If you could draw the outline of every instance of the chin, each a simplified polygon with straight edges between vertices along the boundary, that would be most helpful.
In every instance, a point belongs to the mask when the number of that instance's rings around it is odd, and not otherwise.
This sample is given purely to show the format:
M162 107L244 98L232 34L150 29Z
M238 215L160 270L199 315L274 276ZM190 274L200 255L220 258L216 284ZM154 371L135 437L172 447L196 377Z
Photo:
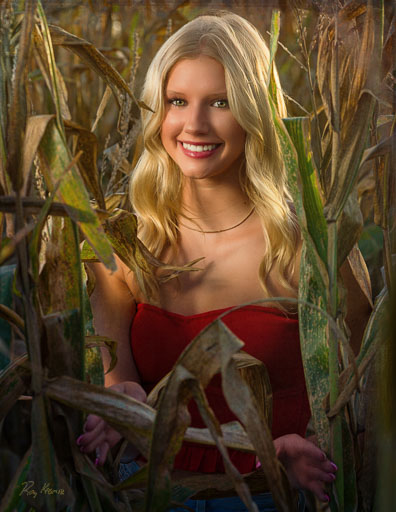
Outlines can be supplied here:
M214 173L207 172L201 171L183 171L184 170L181 171L184 177L187 178L195 180L207 179L215 177L218 174Z

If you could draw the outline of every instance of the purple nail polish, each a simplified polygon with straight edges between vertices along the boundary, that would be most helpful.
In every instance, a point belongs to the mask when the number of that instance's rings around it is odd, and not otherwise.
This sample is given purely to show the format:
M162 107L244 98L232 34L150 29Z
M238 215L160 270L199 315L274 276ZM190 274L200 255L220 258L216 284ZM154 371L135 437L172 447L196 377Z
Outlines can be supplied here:
M325 497L325 499L328 503L330 501L330 497L326 494Z
M99 462L99 458L96 458L95 461L95 466L98 466Z
M84 435L80 435L77 439L76 442L79 447L81 444L81 440L83 436Z
M332 462L330 462L331 465L336 472L338 469L338 467Z

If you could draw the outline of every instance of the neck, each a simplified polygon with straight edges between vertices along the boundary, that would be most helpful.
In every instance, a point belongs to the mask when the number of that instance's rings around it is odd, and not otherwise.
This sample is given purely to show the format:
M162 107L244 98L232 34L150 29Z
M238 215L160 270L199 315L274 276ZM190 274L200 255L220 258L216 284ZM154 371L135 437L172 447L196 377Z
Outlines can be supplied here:
M204 231L219 230L227 228L241 221L243 217L247 215L251 209L252 205L249 199L241 188L238 180L226 180L221 177L211 178L212 179L198 180L186 179L183 187L182 206L183 223L191 227L198 227Z

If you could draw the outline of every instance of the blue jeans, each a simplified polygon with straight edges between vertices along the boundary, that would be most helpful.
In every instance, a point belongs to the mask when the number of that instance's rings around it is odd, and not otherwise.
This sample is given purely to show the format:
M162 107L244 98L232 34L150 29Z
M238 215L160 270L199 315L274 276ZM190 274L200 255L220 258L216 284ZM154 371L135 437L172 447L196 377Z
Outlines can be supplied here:
M246 512L247 508L238 496L232 496L234 497L207 499L209 500L196 500L188 499L183 503L195 511L193 512ZM253 500L257 505L259 512L277 512L271 493L263 493L252 496ZM126 464L120 464L119 475L121 481L129 477L139 469L139 465L134 461ZM305 512L305 494L300 490L299 493L298 508L299 512ZM186 509L180 508L170 509L167 512L186 512Z

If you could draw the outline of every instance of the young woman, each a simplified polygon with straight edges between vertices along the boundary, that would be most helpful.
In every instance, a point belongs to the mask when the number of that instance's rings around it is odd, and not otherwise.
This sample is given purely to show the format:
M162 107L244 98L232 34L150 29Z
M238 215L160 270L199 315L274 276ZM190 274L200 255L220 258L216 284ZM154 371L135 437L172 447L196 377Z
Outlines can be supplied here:
M146 276L133 275L117 257L118 270L111 275L100 263L92 265L96 278L96 287L91 298L97 332L118 341L118 365L106 378L106 385L143 401L148 391L169 371L181 352L202 328L233 306L272 296L296 297L301 241L287 186L285 171L272 119L266 85L269 62L268 48L256 29L248 22L237 15L222 12L212 16L202 16L187 24L166 41L155 57L147 73L142 99L153 111L142 111L145 148L131 179L131 199L139 221L139 236L149 249L164 262L180 266L202 256L201 271L183 273L179 278L160 284L154 283ZM273 436L277 453L286 467L293 486L310 490L326 502L325 483L334 481L336 468L320 449L304 437L310 414L300 353L297 314L273 304L247 306L226 316L223 320L245 344L245 350L264 362L268 370L273 390ZM98 464L103 464L109 449L122 437L101 419L90 415L78 443L85 452L99 450ZM220 454L213 448L185 444L174 462L177 468L205 472L224 471ZM220 381L215 378L207 389L209 401L222 423L234 419L221 395ZM242 473L255 469L255 457L232 451L231 458ZM286 111L277 75L278 89L277 101L280 115L285 117ZM198 412L191 406L192 426L203 427ZM150 298L144 295L143 289L156 289L156 295ZM273 510L273 505L263 505L260 510Z

